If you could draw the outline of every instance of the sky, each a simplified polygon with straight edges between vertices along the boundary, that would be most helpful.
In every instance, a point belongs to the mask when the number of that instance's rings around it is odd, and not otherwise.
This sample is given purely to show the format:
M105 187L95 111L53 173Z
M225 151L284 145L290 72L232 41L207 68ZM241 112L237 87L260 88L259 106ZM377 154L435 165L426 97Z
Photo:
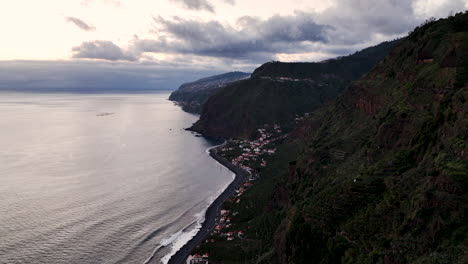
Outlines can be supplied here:
M251 71L263 63L271 60L290 61L318 61L348 54L366 47L407 35L409 31L430 17L442 18L448 16L450 12L460 12L468 9L468 0L255 0L40 0L0 0L0 70L0 89L63 87L116 87L168 89L175 89L183 82L210 75L234 70Z

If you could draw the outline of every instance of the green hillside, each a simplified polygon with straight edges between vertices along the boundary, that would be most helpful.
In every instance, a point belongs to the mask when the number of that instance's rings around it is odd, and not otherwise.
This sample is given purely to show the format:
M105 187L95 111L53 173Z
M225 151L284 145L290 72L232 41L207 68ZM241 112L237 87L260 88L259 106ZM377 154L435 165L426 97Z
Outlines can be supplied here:
M244 239L203 244L199 251L210 253L210 263L384 263L468 263L468 47L468 14L460 14L446 19L429 22L417 28L394 48L372 71L353 83L332 103L313 112L305 122L290 133L285 143L278 147L278 153L268 160L269 165L260 172L261 178L243 195L241 203L229 205L229 210L240 212L232 220L234 230L247 230Z
M249 73L239 72L231 72L223 74L208 77L192 82L183 84L175 91L171 93L169 100L176 102L180 105L184 111L197 114L201 114L202 107L208 98L214 94L227 85L240 80L248 78L250 75Z
M376 63L385 57L397 41L383 43L348 56L319 63L290 63L272 62L264 64L255 71L250 79L237 82L224 88L208 99L203 108L200 120L191 128L208 136L229 137L237 136L244 137L251 137L258 127L266 123L277 123L287 126L289 121L293 119L295 115L312 111L323 104L332 100L351 82L370 70Z

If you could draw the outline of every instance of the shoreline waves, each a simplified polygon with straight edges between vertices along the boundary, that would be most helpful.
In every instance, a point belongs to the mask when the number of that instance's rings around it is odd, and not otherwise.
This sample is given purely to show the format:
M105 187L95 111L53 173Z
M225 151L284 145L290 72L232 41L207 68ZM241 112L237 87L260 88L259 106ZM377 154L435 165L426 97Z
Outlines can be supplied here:
M164 257L162 263L173 264L183 264L191 252L205 240L214 229L216 224L216 220L219 219L221 207L228 198L235 193L236 189L240 187L247 178L248 172L234 165L217 153L217 149L223 146L223 144L208 149L207 151L211 157L221 165L233 172L235 176L234 179L210 205L204 213L204 221L197 222L202 226L194 229L189 232L190 234L197 229L197 233L190 238L187 242L176 251Z
M0 263L145 263L159 264L192 239L201 227L207 209L233 180L233 172L219 165L206 153L207 149L221 143L214 139L199 138L183 129L188 125L196 121L197 117L181 110L167 99L169 93L147 94L130 94L108 93L104 94L20 93L1 93L0 105L1 111L0 126L11 128L3 131L0 152L0 168ZM108 114L104 117L97 115Z

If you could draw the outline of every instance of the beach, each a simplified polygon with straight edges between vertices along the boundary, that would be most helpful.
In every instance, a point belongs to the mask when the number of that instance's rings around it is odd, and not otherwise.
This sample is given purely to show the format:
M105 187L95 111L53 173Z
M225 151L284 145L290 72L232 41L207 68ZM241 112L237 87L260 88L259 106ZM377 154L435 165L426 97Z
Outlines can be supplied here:
M209 155L219 163L227 168L235 174L235 179L229 185L214 201L208 208L205 215L205 219L200 230L198 232L193 238L171 257L168 264L183 264L191 252L205 240L214 229L220 216L220 211L223 204L245 181L249 174L244 170L236 166L235 166L223 157L217 154L217 149L223 145L216 147L209 150Z
M0 224L0 263L143 263L151 257L150 263L160 263L166 256L173 254L195 235L201 227L206 210L234 179L233 173L213 160L207 153L207 149L214 146L214 142L193 135L184 130L187 125L196 121L197 117L184 112L167 99L168 93L124 94L116 93L94 94L57 94L1 93L0 108L0 127L4 128L0 145Z

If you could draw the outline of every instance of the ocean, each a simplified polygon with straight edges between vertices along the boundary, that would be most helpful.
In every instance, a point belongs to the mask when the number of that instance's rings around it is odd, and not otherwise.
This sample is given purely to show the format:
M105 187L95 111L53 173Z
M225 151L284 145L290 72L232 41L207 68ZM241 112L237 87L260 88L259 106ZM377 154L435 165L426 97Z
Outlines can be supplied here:
M197 120L197 116L186 113L169 101L167 92L124 94L20 93L0 93L0 263L164 263L198 231L208 205L227 187L234 178L234 174L209 157L206 150L215 144L184 129Z

